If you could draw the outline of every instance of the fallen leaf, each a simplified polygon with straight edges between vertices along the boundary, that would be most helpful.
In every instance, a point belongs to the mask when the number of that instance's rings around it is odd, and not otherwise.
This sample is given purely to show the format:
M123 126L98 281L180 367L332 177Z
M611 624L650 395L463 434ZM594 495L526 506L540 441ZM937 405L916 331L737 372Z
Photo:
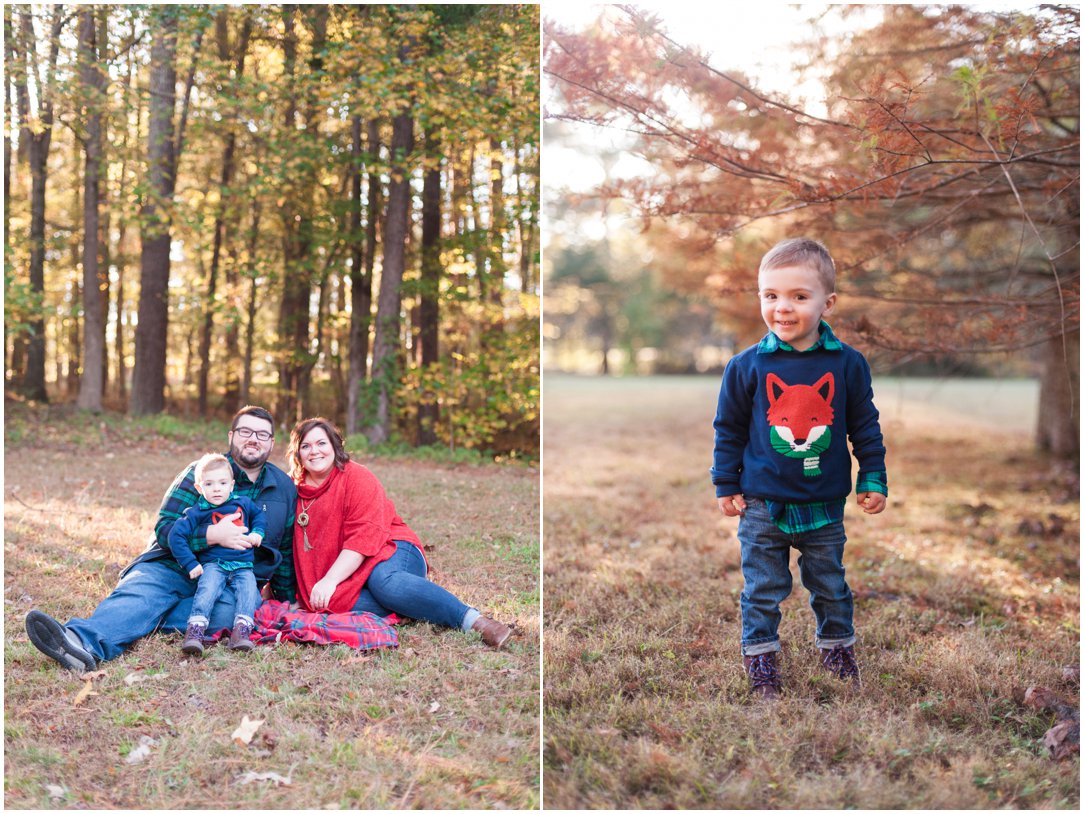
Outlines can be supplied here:
M127 686L131 686L139 682L146 681L148 677L141 673L128 673L123 680Z
M434 713L438 711L441 707L439 702L433 701L429 708L429 713Z
M1079 752L1079 723L1066 720L1057 724L1045 733L1043 744L1050 750L1052 759L1061 760Z
M54 800L58 800L63 798L66 796L67 792L64 787L52 784L46 784L45 788L49 797Z
M103 670L97 670L99 671L84 672L82 676L83 679L89 681L95 680L103 677L107 675L107 671Z
M144 735L140 737L140 744L128 754L125 760L126 764L136 764L141 762L149 756L151 748L157 742L149 736Z
M257 773L253 771L249 771L240 777L240 784L247 784L255 782L273 782L276 786L281 785L291 785L291 779L287 777L283 777L275 772L269 772Z
M262 719L250 720L246 714L242 719L239 726L231 735L232 740L239 745L248 745L251 741L257 730L265 721Z
M93 684L88 680L73 700L73 706L81 705L88 697L100 694L92 690Z

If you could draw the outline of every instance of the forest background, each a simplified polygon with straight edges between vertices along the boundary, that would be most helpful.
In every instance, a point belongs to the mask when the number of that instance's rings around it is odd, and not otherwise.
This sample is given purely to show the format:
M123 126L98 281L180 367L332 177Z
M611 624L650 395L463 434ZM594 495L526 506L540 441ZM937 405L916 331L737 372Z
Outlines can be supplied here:
M166 411L189 416L228 415L247 401L268 404L285 427L304 414L324 413L373 443L434 444L535 458L539 449L538 210L539 180L538 7L529 5L267 5L263 6L21 5L5 5L5 370L9 397L147 415Z
M1039 446L1071 459L1079 449L1079 7L1051 5L1014 11L955 6L879 5L810 6L756 25L754 42L713 53L670 35L666 22L676 11L607 5L596 23L562 24L559 11L544 25L545 125L547 155L593 154L598 184L574 183L592 175L584 159L565 188L547 176L545 324L546 368L578 372L671 373L720 372L728 357L764 334L754 296L759 258L775 241L806 233L826 242L837 262L841 298L832 325L868 356L876 373L1025 376L1041 378ZM734 64L739 53L780 54L773 79L770 67ZM689 28L700 43L720 29L708 16ZM788 15L806 18L788 27Z

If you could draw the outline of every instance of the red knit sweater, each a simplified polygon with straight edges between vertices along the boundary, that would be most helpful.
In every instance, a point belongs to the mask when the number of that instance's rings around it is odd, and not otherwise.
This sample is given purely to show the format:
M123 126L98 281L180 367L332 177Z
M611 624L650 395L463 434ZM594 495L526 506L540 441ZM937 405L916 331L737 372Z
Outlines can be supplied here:
M305 529L295 522L293 551L298 587L298 599L302 608L311 611L310 599L312 588L328 571L344 548L362 554L364 559L356 571L337 586L328 608L332 613L349 613L353 608L374 566L394 555L396 539L409 542L421 549L420 539L401 519L376 476L365 467L349 460L341 471L335 466L323 483L315 487L302 483L298 483L298 514L307 513L310 521ZM304 534L306 530L311 550L304 551Z

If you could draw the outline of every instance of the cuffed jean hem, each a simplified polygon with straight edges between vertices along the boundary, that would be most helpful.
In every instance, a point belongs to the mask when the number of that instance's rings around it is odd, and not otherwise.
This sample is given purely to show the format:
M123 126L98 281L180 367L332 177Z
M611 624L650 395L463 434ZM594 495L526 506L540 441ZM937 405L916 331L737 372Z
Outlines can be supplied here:
M481 613L475 608L471 607L465 612L463 620L461 624L461 630L467 632L471 630L475 622L481 617Z
M189 625L196 624L200 624L206 626L209 624L209 620L207 616L201 615L193 615L188 618L187 623Z
M770 652L777 652L781 650L781 642L778 638L772 641L743 644L741 646L741 651L743 656L755 656Z
M856 642L856 636L852 634L851 636L845 638L835 639L831 639L816 637L815 643L818 648L823 649L831 649L837 646L853 646Z

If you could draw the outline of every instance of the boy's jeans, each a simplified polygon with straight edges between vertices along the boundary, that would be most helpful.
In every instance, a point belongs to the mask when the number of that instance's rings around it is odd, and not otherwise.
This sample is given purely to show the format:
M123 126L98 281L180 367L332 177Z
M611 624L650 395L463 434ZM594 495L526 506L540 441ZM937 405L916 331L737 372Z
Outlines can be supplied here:
M353 609L353 613L368 612L383 617L393 612L402 616L466 630L479 616L478 612L465 604L447 590L428 580L425 559L417 547L407 541L396 541L397 551L388 559L378 564L367 580Z
M846 582L842 558L846 538L842 523L835 523L810 532L791 534L782 532L772 519L763 500L748 498L746 511L739 524L738 534L745 587L741 595L742 633L741 650L743 656L752 656L781 649L777 631L781 616L779 605L792 591L792 579L789 567L790 547L795 547L800 553L798 561L802 583L810 593L810 603L817 621L816 646L822 648L854 644L853 597Z
M139 563L126 573L114 589L96 608L89 618L72 618L65 627L76 633L88 651L100 661L117 658L132 644L157 629L185 631L197 583L162 559ZM210 632L232 627L235 616L233 594L226 589L214 606L208 627Z
M199 578L188 622L207 625L216 601L227 585L232 590L235 600L235 620L242 617L251 624L253 620L253 615L261 600L257 587L253 569L245 567L228 570L223 568L216 562L203 563L203 573Z

